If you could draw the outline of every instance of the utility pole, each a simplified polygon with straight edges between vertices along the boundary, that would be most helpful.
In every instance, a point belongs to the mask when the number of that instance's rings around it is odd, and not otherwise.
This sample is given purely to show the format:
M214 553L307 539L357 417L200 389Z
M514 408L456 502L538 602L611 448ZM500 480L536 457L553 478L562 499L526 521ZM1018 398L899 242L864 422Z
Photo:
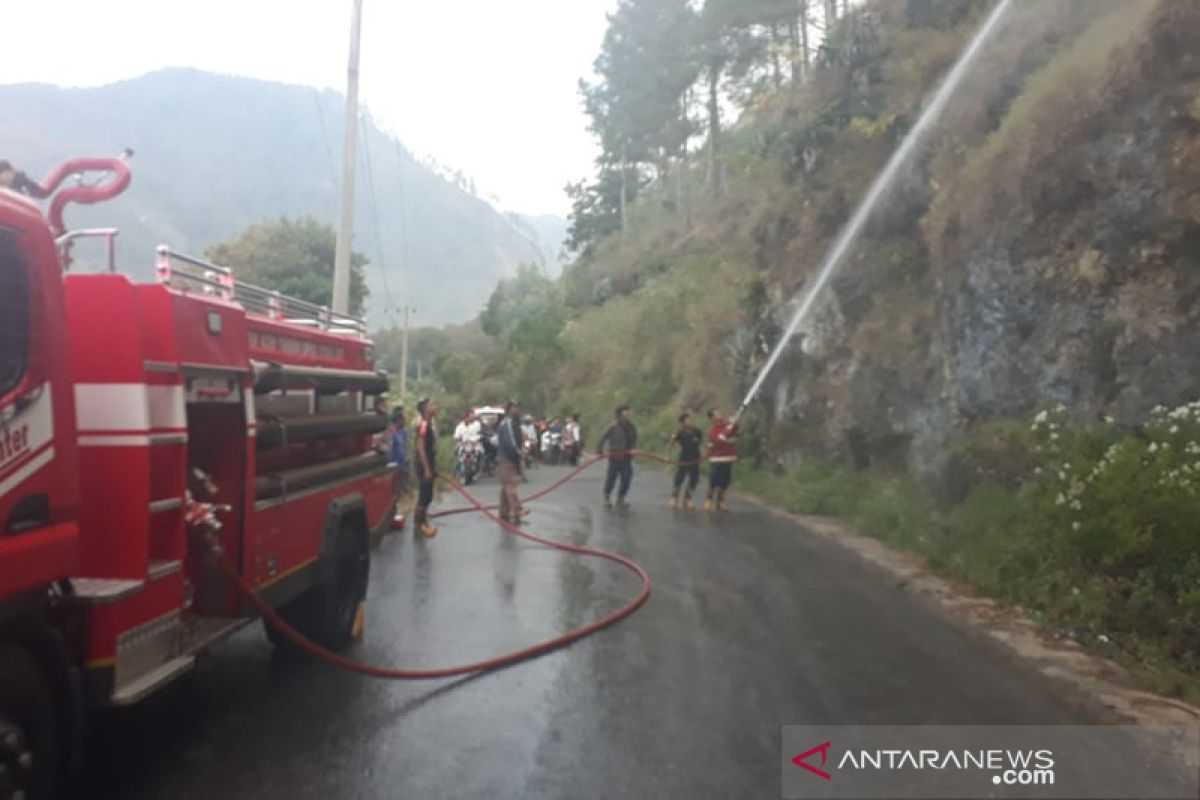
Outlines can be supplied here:
M621 176L620 211L621 231L623 235L627 227L627 182L626 149L623 143L621 153L621 164L620 162Z
M362 0L353 0L353 5L345 116L340 222L336 245L332 306L333 311L344 314L349 313L350 265L354 215L356 150L358 122L358 83Z
M408 338L410 323L410 314L416 310L406 304L403 310L402 344L401 363L400 393L402 402L407 398L408 351Z

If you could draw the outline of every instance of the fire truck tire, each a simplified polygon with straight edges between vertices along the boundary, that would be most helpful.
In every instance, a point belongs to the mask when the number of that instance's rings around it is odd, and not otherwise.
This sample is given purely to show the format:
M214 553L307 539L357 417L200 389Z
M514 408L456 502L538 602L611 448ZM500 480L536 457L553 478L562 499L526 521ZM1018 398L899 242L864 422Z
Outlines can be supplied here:
M342 650L352 642L359 606L365 598L369 574L369 559L368 536L360 526L348 521L343 523L339 532L332 580L314 586L301 595L278 609L285 621L303 635L330 650ZM277 649L286 652L294 649L292 643L269 623L265 623L268 638Z
M34 659L23 648L7 645L0 647L0 800L23 796L28 800L39 800L53 798L58 774L58 748L54 701Z

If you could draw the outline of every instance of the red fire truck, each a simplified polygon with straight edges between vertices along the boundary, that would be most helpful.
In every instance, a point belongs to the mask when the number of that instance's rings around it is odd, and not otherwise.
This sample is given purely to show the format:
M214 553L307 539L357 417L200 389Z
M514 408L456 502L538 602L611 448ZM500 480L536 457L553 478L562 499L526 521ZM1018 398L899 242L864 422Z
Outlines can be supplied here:
M153 283L138 283L113 269L114 229L65 230L62 213L70 202L95 203L116 196L130 183L124 159L73 159L60 167L30 193L51 202L45 215L31 199L0 189L0 798L46 797L78 758L88 709L135 703L192 668L198 655L253 620L233 580L236 575L309 637L334 648L348 643L361 625L370 543L392 522L392 470L372 443L387 421L374 409L387 381L373 366L373 350L360 320L235 280L229 269L159 247ZM71 271L72 247L89 236L107 242L107 269L77 275Z

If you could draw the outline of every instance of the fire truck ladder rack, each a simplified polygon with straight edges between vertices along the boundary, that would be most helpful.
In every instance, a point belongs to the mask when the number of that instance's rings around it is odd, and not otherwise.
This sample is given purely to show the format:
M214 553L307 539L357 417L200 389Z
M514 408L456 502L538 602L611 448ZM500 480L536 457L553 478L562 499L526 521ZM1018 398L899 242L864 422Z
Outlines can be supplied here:
M365 320L333 311L329 308L260 287L234 280L232 269L206 260L175 251L164 245L157 247L156 272L158 282L183 291L193 291L238 302L249 312L270 318L334 333L355 336L364 336L366 332Z

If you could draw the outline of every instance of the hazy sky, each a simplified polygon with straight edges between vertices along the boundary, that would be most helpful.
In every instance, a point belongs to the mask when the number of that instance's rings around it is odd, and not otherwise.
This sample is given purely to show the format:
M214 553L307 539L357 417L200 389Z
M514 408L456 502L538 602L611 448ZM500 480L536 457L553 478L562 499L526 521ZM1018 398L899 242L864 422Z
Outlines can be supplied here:
M395 131L409 148L476 178L479 191L494 194L506 208L529 213L567 213L562 186L587 174L595 153L576 90L578 79L589 74L604 33L606 13L617 4L611 0L364 0L361 99L379 122ZM166 66L187 66L225 73L345 90L351 0L40 0L20 3L8 10L0 56L0 81L11 83L34 81L71 86L96 85L132 77Z

